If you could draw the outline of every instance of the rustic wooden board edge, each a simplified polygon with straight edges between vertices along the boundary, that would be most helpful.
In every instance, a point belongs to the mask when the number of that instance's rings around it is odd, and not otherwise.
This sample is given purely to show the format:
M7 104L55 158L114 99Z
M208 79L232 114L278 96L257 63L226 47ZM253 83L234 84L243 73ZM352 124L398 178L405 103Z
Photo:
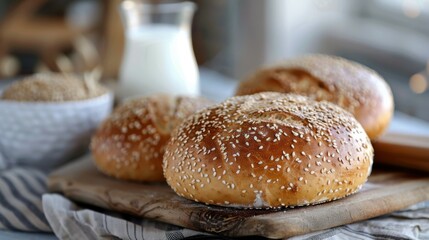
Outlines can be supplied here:
M387 165L397 166L412 169L429 172L429 136L410 135L394 133L387 133L379 139L372 142L375 152L375 163L379 163Z
M271 238L279 238L290 237L316 231L323 230L330 228L348 224L380 216L406 208L412 205L429 199L429 180L425 179L398 185L394 185L384 188L389 193L385 193L373 199L364 199L362 194L356 193L348 198L354 198L355 204L343 209L337 204L345 200L345 198L336 201L336 206L332 208L332 212L328 214L322 209L327 206L322 204L318 205L310 206L312 209L311 214L314 216L303 217L303 214L310 214L309 211L297 213L292 216L288 215L288 219L273 221L265 225L270 227L262 235ZM417 183L419 185L407 193L414 196L411 198L407 198L400 202L394 201L399 197L403 197L401 191L408 186ZM273 217L271 214L268 220L266 215L259 215L247 220L249 221L264 222L264 220L270 221ZM366 205L372 205L371 210L361 211L359 204ZM256 232L248 231L236 233L242 235L247 234L251 235ZM251 223L243 223L241 229L249 229L247 225L251 226ZM311 226L311 229L301 229L295 226L306 226ZM302 222L302 219L310 219L312 221ZM376 189L372 190L368 190L377 194ZM336 218L331 217L332 213L336 214ZM354 215L353 212L360 213ZM333 202L324 204L332 204Z
M84 203L108 209L114 208L125 213L147 218L180 226L195 230L204 231L208 230L200 228L196 225L192 224L184 225L182 219L192 219L191 222L200 222L201 217L207 220L213 216L200 216L193 213L200 209L202 212L208 209L219 214L217 217L223 217L228 215L230 221L221 223L214 218L206 227L216 233L222 233L234 227L234 221L242 221L242 219L256 215L264 214L277 211L275 210L245 210L246 214L235 218L229 217L236 212L244 210L238 209L215 206L210 206L185 199L175 194L165 183L161 184L149 184L152 186L163 186L169 190L165 193L171 195L170 203L174 206L168 206L164 204L155 202L147 203L140 203L137 201L132 201L131 206L125 206L115 196L115 190L106 191L100 192L99 186L88 186L82 187L79 182L72 183L69 179L62 177L65 172L72 170L83 161L88 159L81 159L52 173L48 179L48 189L53 192L60 192L71 199ZM123 183L122 181L107 177L98 172L96 173L110 182ZM126 182L130 185L140 186L140 183ZM165 218L166 215L173 215L175 219ZM177 211L178 206L184 206L181 211ZM86 164L95 168L91 161ZM99 192L99 195L93 194ZM134 193L130 193L129 197ZM156 208L157 211L152 211Z
M174 208L179 205L166 206L161 203L151 203L149 208L143 203L135 202L133 206L122 206L123 202L114 197L116 191L105 191L103 197L92 197L99 190L97 186L83 188L79 185L61 177L63 173L72 169L83 161L88 161L88 159L83 159L78 162L73 163L53 173L48 180L48 186L51 191L63 192L66 197L105 208L115 208L131 214L142 216L152 219L173 224L200 231L206 231L228 236L262 236L270 238L281 238L294 236L314 231L321 230L383 215L393 211L402 209L419 202L429 199L429 178L418 177L402 184L395 184L385 187L388 191L374 199L365 199L363 195L358 193L347 198L349 201L352 197L358 202L374 206L367 215L360 214L352 215L353 209L344 210L337 206L331 208L339 218L332 218L332 212L326 213L326 207L343 203L347 199L342 199L337 201L308 207L312 211L298 211L306 208L286 209L290 214L286 217L281 216L284 211L266 210L241 210L197 204L174 194L172 202L185 203L185 209L178 211ZM380 177L376 175L370 178L376 184L397 181L398 174L390 173ZM410 197L398 203L395 199L402 195L401 189L408 189ZM234 211L248 211L247 215L234 217ZM305 218L311 220L307 222L302 222L302 214L308 214ZM227 221L220 223L219 220L224 216L228 216ZM175 216L174 220L166 219L165 215ZM196 204L200 208L208 211L196 211ZM106 181L113 182L117 180L106 177ZM308 226L308 229L301 229L297 226ZM359 213L359 206L355 204L355 210ZM365 191L372 191L377 194L376 188ZM192 219L186 225L184 219ZM278 215L275 222L272 214ZM88 162L86 166L91 166L93 162ZM228 212L223 214L216 210ZM413 188L409 190L412 184Z

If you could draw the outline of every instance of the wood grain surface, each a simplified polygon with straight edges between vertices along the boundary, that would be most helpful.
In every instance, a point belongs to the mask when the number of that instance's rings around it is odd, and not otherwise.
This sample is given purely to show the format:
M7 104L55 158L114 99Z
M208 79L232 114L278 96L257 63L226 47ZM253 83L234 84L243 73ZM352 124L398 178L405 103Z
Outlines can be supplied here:
M49 190L55 192L61 192L66 196L74 200L100 207L160 221L177 225L196 230L205 231L228 236L262 236L270 238L281 238L293 236L330 228L371 218L402 209L419 202L429 200L429 177L422 175L415 175L410 173L392 172L374 172L371 176L369 181L359 193L343 199L328 203L313 206L290 209L272 210L254 210L238 209L204 205L187 200L178 196L165 184L142 184L117 180L103 175L97 171L89 155L52 173L48 182Z

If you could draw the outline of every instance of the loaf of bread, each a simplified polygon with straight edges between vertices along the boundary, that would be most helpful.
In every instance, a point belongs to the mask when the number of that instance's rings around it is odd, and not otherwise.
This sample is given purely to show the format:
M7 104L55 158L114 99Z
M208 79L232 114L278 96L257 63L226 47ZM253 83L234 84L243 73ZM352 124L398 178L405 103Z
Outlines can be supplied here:
M198 110L211 104L211 102L203 98L179 97L174 97L160 94L147 97L142 97L126 102L115 110L110 117L103 122L92 139L91 146L92 155L96 165L100 171L106 174L120 179L151 182L154 181L164 181L162 170L162 160L165 149L165 145L169 141L171 132L187 117Z
M201 203L244 208L276 208L286 206L300 206L320 203L341 198L354 193L366 182L371 170L373 159L373 150L370 140L362 127L350 113L329 102L316 102L302 96L277 93L261 93L253 95L238 96L203 110L184 121L173 134L164 154L163 169L167 182L178 195Z
M94 81L86 81L76 75L71 74L53 73L40 73L27 77L12 84L6 88L1 97L2 99L7 100L30 102L58 102L84 100L100 96L106 93L107 89Z
M385 80L374 71L357 63L338 57L323 55L312 55L290 60L278 65L269 67L258 71L239 85L236 92L237 95L244 95L267 91L271 91L304 95L318 101L329 101L338 105L345 109L354 115L364 128L371 139L375 139L382 134L387 127L392 117L394 106L391 90Z

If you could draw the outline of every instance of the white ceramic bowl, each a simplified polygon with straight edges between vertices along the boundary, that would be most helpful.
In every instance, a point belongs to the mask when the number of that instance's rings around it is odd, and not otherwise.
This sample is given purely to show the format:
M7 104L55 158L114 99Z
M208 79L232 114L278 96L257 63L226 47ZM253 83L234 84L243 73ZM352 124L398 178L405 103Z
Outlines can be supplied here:
M52 168L82 154L87 150L91 135L101 121L109 115L112 109L113 103L113 96L110 92L98 97L86 100L54 103L38 102L21 102L4 100L0 100L0 152L7 166L16 165L34 166L42 168Z

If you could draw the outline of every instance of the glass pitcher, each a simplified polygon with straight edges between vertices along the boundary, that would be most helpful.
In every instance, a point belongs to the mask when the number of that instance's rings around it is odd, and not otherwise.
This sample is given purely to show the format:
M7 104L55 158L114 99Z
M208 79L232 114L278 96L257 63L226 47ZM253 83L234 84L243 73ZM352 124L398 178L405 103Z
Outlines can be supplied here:
M190 32L192 20L196 7L194 3L190 2L184 2L161 4L149 4L136 1L126 0L120 6L121 14L125 28L125 46L122 65L120 71L119 92L119 97L122 99L135 96L148 95L156 93L164 93L174 95L188 95L192 96L199 95L199 78L198 69L192 46Z

